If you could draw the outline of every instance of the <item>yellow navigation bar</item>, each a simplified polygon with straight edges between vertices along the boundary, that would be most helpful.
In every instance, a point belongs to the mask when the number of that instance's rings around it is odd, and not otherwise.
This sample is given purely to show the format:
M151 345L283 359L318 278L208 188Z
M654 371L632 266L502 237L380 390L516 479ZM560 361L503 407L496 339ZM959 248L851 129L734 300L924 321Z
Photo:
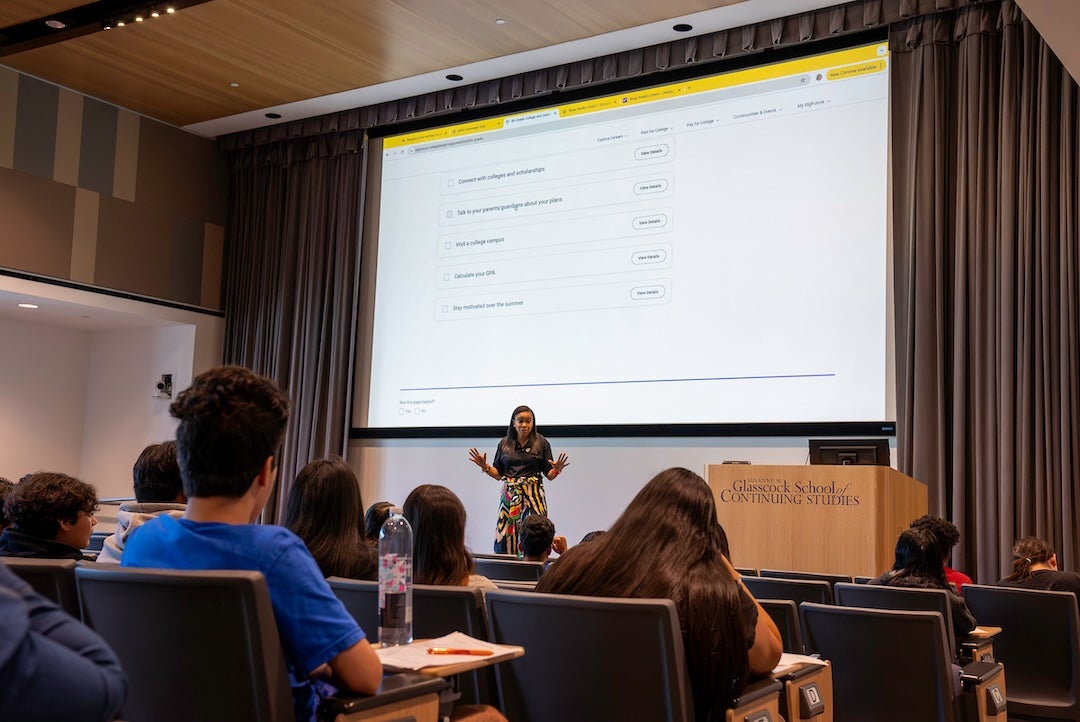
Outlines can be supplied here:
M515 115L502 116L388 137L384 138L384 148L393 148L455 138L515 126L522 116L531 116L556 110L560 119L681 97L813 71L822 71L828 80L833 81L884 71L887 64L887 44L879 43L767 65L615 95L605 96Z

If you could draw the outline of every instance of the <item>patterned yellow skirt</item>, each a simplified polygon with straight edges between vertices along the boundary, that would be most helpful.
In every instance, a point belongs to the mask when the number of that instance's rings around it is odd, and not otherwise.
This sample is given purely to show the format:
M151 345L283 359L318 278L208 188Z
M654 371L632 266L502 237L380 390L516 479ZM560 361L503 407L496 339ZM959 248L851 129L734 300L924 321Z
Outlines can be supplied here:
M516 478L504 477L500 500L494 547L494 553L518 555L518 526L524 518L531 514L547 515L547 506L542 476L537 475Z

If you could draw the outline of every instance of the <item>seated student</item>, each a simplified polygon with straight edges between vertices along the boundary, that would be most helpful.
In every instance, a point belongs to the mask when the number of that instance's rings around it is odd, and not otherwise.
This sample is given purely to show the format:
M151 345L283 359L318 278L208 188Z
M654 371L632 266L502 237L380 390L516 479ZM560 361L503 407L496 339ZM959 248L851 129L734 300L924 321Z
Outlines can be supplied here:
M953 548L960 542L960 533L956 526L951 522L942 518L927 514L911 522L910 526L926 528L934 534L943 552L943 565L946 581L954 585L958 592L964 584L971 584L972 580L969 576L950 567L949 563Z
M80 550L87 547L94 527L97 523L95 516L98 506L96 492L92 486L65 474L52 472L37 472L25 476L14 486L5 503L5 514L10 524L0 535L0 556L87 559Z
M97 634L36 592L25 582L0 563L0 648L0 720L25 721L63 720L67 722L103 722L114 719L127 695L128 681L114 653Z
M0 477L0 533L8 526L8 520L4 513L4 504L14 485L11 481L3 477Z
M297 476L289 493L281 524L301 538L317 562L324 577L336 576L357 579L376 580L377 554L361 534L362 526L361 512L363 508L358 481L354 472L342 459L334 458L313 461L307 464Z
M377 550L378 546L379 536L383 525L390 514L390 511L393 506L390 502L385 501L381 501L373 504L366 510L364 520L364 531L367 541Z
M869 584L911 588L940 589L947 591L952 610L953 632L956 637L962 637L975 629L976 621L963 599L946 580L942 563L943 555L937 536L927 526L915 526L903 531L898 539L895 551L895 560L893 569L870 581Z
M105 539L97 559L97 563L119 564L128 538L134 530L150 519L163 514L177 518L182 516L186 508L186 502L179 470L175 440L149 445L141 452L133 467L133 486L136 502L123 502L118 509L117 524L114 533Z
M722 712L743 689L753 674L764 674L775 668L783 647L777 627L742 584L722 552L713 493L705 481L690 470L674 468L659 473L643 487L604 536L569 549L540 579L536 592L631 598L669 598L677 607L698 720L723 719Z
M331 676L335 683L360 693L372 694L381 682L382 665L363 632L329 588L311 554L296 535L280 526L255 524L277 480L278 459L288 418L289 398L272 382L241 367L220 367L201 374L170 406L170 413L178 419L177 450L187 505L183 518L160 516L142 525L129 537L122 560L124 566L200 570L223 569L260 571L266 579L289 672L297 721L315 721L319 699L334 691L325 678Z
M565 537L556 536L554 525L548 517L543 515L534 514L526 517L519 525L518 529L519 547L523 552L523 561L546 562L553 551L558 554L565 553L567 546Z
M474 573L475 561L465 546L466 511L455 493L444 486L425 484L417 487L409 494L403 506L403 514L412 527L414 540L413 557L413 582L419 584L450 586L469 586L487 590L497 589L496 585L485 577Z
M999 586L1020 587L1033 589L1057 591L1071 591L1080 596L1080 574L1058 570L1058 563L1055 551L1049 543L1036 537L1025 537L1016 542L1013 551L1012 573L997 583Z

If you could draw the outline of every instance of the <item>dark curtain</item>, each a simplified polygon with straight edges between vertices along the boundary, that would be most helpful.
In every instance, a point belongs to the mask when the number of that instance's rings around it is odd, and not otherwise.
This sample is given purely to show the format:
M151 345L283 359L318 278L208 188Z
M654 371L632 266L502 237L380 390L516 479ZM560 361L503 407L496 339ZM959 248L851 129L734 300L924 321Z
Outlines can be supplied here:
M901 469L929 486L931 510L953 520L963 533L955 564L983 583L994 583L1010 566L1013 540L1027 534L1052 541L1065 568L1078 568L1080 543L1075 527L1080 443L1078 241L1077 86L1011 0L918 18L892 26L890 42L893 61L891 97L899 464Z
M364 137L358 130L242 149L232 154L232 180L224 278L226 319L224 363L241 365L274 379L294 401L280 466L277 490L264 511L264 520L276 520L295 474L310 460L343 452L354 336L364 158Z

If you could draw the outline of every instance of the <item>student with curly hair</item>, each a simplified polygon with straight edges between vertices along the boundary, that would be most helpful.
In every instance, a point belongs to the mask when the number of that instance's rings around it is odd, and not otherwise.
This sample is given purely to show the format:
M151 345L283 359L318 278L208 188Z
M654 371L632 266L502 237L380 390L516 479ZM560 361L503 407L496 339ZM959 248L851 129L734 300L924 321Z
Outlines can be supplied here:
M79 560L86 558L80 550L87 547L94 527L97 523L95 516L99 504L94 487L66 474L54 472L37 472L26 476L12 488L4 507L9 526L0 535L0 556L10 556L40 558L67 558Z
M954 585L958 592L964 584L971 584L972 580L968 575L954 569L949 566L952 550L960 542L960 533L956 526L951 522L936 516L927 514L911 522L910 527L920 527L929 530L936 538L943 554L942 563L946 581Z
M775 625L746 589L724 555L713 493L702 478L688 469L674 468L659 473L642 488L605 535L598 539L572 547L553 564L537 584L536 592L627 598L670 598L677 607L698 720L723 719L723 711L756 674L764 674L775 668L783 648Z
M256 523L273 489L289 414L289 397L270 380L241 367L227 366L201 373L169 408L177 420L177 452L187 505L183 518L160 516L142 525L129 539L121 562L123 566L199 570L228 569L258 571L265 577L289 673L297 722L315 722L320 700L336 692L335 685L372 695L382 680L382 664L360 628L328 586L316 562L302 540L284 527Z
M998 586L1019 587L1033 589L1057 591L1070 591L1080 596L1080 574L1059 570L1056 554L1049 542L1036 537L1025 537L1016 542L1013 551L1012 573L998 582Z

